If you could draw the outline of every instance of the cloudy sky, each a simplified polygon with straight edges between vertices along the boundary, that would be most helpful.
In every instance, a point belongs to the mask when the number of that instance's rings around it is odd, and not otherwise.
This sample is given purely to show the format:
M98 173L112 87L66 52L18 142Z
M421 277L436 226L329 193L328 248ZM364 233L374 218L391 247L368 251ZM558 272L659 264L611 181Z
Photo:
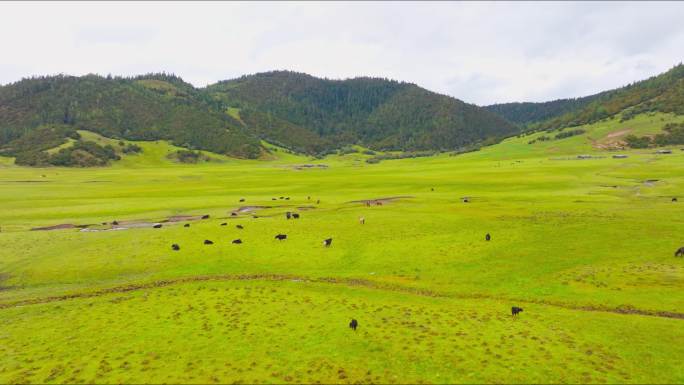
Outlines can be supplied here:
M197 86L245 74L278 69L287 69L330 78L377 76L412 82L429 89L481 105L509 101L543 101L557 98L583 96L619 86L663 72L684 59L684 3L673 2L577 3L564 2L536 3L468 2L400 3L309 3L181 3L82 3L16 3L0 2L0 85L32 75L64 73L77 75L89 73L128 75L161 71L172 72Z

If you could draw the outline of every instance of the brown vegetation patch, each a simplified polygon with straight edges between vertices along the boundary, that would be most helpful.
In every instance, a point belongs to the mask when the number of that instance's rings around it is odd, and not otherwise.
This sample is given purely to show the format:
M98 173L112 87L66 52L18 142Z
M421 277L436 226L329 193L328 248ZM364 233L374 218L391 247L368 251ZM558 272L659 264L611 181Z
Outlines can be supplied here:
M312 169L316 168L325 169L329 168L329 166L324 164L303 164L301 165L295 165L291 166L293 169L298 170Z

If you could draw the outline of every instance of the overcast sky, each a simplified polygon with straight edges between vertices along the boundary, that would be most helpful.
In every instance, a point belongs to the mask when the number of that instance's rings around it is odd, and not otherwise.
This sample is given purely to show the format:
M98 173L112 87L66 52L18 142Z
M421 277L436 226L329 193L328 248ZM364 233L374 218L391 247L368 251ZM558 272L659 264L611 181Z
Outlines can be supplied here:
M672 2L580 3L558 2L544 3L458 2L414 3L312 3L185 3L177 2L131 3L14 3L0 2L0 84L7 84L27 76L62 73L78 75L89 73L128 75L159 71L173 72L198 87L244 74L279 69L287 69L330 78L377 76L412 82L429 89L481 105L508 101L544 101L558 98L584 96L657 74L684 60L684 3Z

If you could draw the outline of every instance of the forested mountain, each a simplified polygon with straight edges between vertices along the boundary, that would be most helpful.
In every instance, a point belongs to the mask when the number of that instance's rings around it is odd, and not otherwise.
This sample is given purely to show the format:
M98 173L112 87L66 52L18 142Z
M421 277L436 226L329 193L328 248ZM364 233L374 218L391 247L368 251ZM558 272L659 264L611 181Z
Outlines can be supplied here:
M622 113L622 119L626 120L639 113L656 111L684 114L684 65L679 64L665 73L616 89L577 99L565 99L543 103L511 103L487 106L486 109L500 114L506 118L517 123L526 124L533 129L552 130L592 123L607 117Z
M38 152L65 142L67 137L76 137L76 129L90 130L108 137L136 140L150 140L167 139L175 144L193 149L203 149L239 157L257 157L260 153L259 141L245 129L242 124L219 110L206 95L175 76L158 74L131 78L107 78L91 75L81 77L61 76L30 78L0 88L0 150L2 154L25 157L27 152Z
M259 135L266 139L274 140L288 147L297 147L302 145L298 137L307 136L312 142L306 149L333 147L345 144L358 143L375 149L390 150L420 150L435 149L452 150L487 140L491 141L517 133L518 127L495 114L474 105L467 104L457 99L428 91L412 84L376 78L358 78L346 80L328 80L290 71L278 71L246 76L209 86L206 91L218 101L246 112L253 120L257 115L262 127L270 125L275 128L259 130ZM299 135L295 138L286 134L296 131ZM283 125L288 125L291 129L284 129ZM281 131L284 135L278 134L275 130Z
M619 88L584 97L572 99L562 99L540 103L509 103L489 105L484 108L518 124L528 125L533 128L550 130L591 123L627 110L623 117L628 118L641 112L652 111L684 113L684 66L680 64L663 74Z
M605 93L598 94L585 97L565 99L561 99L545 102L517 102L497 104L486 106L484 108L501 116L514 123L525 125L548 120L579 109L584 107L593 101L605 94Z
M118 157L114 150L80 141L77 130L89 130L111 138L135 140L168 140L175 144L192 150L201 149L237 157L254 158L262 155L261 139L301 153L320 155L350 144L360 144L376 150L420 151L425 150L460 150L491 143L519 132L520 128L552 130L590 123L620 113L623 120L641 112L656 111L684 114L684 66L680 64L663 74L617 89L578 99L564 99L543 103L507 103L482 108L451 97L434 93L412 84L377 78L359 78L344 80L328 80L290 71L276 71L240 77L197 89L174 75L151 74L130 78L89 75L80 77L66 76L35 77L0 87L0 155L16 156L18 164L100 165ZM75 142L72 147L45 152L69 141Z
M494 141L517 132L516 126L492 113L453 98L433 93L411 84L382 79L360 78L341 81L322 79L294 72L269 72L218 83L200 90L173 75L152 74L129 78L92 76L68 76L35 77L0 87L0 154L16 156L20 164L63 164L68 154L74 164L101 164L112 158L110 149L100 149L84 143L77 143L77 151L63 151L60 157L47 155L44 151L65 143L69 138L78 139L77 130L90 130L107 137L134 140L165 140L190 149L202 149L233 156L253 158L261 155L260 138L301 153L322 154L349 144L361 144L377 149L406 150L452 150L486 141ZM105 158L90 160L105 153L110 154Z

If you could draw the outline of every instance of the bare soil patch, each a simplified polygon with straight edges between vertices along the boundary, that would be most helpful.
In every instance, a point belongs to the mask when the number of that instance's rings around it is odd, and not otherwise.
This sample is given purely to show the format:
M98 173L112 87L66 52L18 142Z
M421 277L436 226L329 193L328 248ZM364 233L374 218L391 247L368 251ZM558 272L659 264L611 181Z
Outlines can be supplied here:
M202 219L202 215L177 215L169 217L166 221L167 222L174 222L193 221L200 220Z
M79 228L88 227L85 225L63 224L59 224L57 225L42 227L32 228L31 231L48 231L53 230L68 229Z

